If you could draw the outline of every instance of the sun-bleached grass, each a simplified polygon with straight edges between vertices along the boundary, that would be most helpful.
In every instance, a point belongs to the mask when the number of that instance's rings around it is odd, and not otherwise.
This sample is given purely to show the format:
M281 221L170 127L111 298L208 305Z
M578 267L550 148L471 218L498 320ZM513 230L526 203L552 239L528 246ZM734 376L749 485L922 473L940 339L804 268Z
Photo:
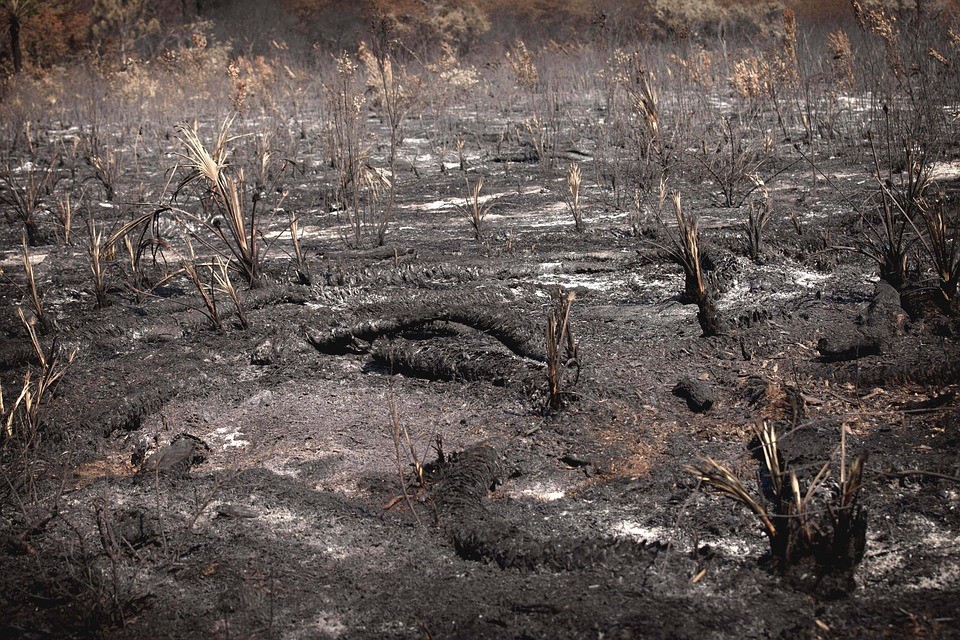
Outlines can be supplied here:
M485 228L484 221L487 215L494 206L493 202L484 203L481 194L484 182L482 176L472 185L466 180L468 194L464 201L464 205L455 205L459 210L468 217L469 221L474 232L474 236L477 241L482 241L485 237Z
M182 156L189 170L176 189L177 194L191 184L200 183L205 191L212 195L212 203L218 214L211 218L178 206L175 210L208 233L191 235L223 259L229 260L232 267L239 272L249 287L253 288L262 285L263 263L268 246L266 230L280 208L285 195L263 216L259 210L262 199L259 192L253 193L250 207L245 207L246 183L243 170L231 171L227 163L230 153L229 144L238 138L228 133L234 117L229 117L221 125L214 145L209 150L200 138L196 127L184 124L177 127L180 143L186 149ZM211 241L210 235L219 242Z

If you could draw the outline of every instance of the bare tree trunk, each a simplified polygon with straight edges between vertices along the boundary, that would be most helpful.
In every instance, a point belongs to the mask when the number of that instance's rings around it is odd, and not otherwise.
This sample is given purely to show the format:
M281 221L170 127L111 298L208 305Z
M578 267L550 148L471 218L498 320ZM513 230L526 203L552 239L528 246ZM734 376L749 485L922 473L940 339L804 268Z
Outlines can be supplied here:
M15 13L11 11L9 14L9 22L10 42L14 68L14 72L19 73L22 69L23 63L20 36L21 25L19 16Z

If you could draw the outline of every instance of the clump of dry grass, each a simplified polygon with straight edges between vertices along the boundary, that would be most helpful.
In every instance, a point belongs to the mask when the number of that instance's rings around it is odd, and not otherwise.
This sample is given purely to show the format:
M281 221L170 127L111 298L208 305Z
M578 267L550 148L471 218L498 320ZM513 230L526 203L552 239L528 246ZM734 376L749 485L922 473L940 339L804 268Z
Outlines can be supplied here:
M291 213L290 218L290 231L292 243L294 251L294 262L298 284L308 285L312 284L312 277L309 263L301 246L302 232L299 225L299 220L295 215Z
M759 204L755 199L750 199L747 223L745 227L748 255L751 260L758 263L761 261L763 252L763 234L772 217L772 205L769 193L765 188L761 188L761 196Z
M922 233L918 228L918 234L922 245L938 278L938 289L940 293L942 306L949 311L956 311L956 298L960 284L960 221L948 218L941 203L919 207L919 211L923 226Z
M30 302L36 320L42 331L47 332L51 327L50 319L45 312L41 300L41 294L36 279L26 237L22 239L22 256Z
M522 124L523 128L527 134L530 143L535 151L537 160L548 160L552 163L553 156L550 151L554 148L555 132L544 120L540 113L535 113L532 117L525 119ZM517 136L520 137L519 130Z
M790 84L796 83L798 79L797 36L797 20L796 15L793 9L788 8L784 11L782 20L783 34L781 41L781 45L778 57L780 58L782 70L782 76L785 81Z
M698 307L698 321L705 337L714 336L723 333L724 327L715 303L715 297L712 287L704 276L701 263L699 223L699 216L687 214L683 209L680 192L676 191L672 197L673 206L678 228L675 234L660 221L670 240L670 245L666 247L667 255L684 270L684 297Z
M670 60L674 63L681 74L697 85L706 88L713 87L715 80L714 75L716 64L713 52L700 46L698 50L689 50L682 56L675 54L670 54Z
M884 45L884 50L889 67L896 78L900 79L904 77L905 70L900 50L899 33L896 26L896 18L881 8L867 11L864 17L867 26L871 32L880 37Z
M685 282L684 294L693 301L698 301L706 297L706 286L701 267L700 252L699 218L695 215L689 215L682 210L681 195L678 191L673 193L672 200L676 219L678 226L678 236L670 236L673 243L670 255L684 270Z
M441 42L441 56L436 62L426 64L425 68L436 76L436 81L431 88L436 92L441 105L445 105L451 94L467 92L479 83L478 73L475 67L463 64L453 47L448 42Z
M651 144L655 145L659 144L659 123L660 119L657 94L651 82L652 73L641 68L637 72L637 89L632 92L635 110L641 115Z
M871 259L876 263L880 277L899 291L906 284L908 259L911 247L916 238L907 234L909 229L916 226L912 220L925 201L925 193L929 187L929 166L908 147L905 152L908 169L904 174L899 188L894 187L892 170L883 173L872 135L868 132L874 163L874 178L879 188L880 204L879 219L859 211L863 232L852 246L839 248L853 251Z
M782 87L793 85L797 81L796 69L788 58L784 57L780 51L770 55L749 56L734 63L733 72L730 78L730 82L735 91L741 98L755 101L760 99L769 98L775 101Z
M19 221L23 226L31 246L38 246L44 244L47 238L40 225L38 215L42 210L46 199L51 196L58 180L56 166L58 157L53 157L45 168L38 168L33 165L25 165L17 169L5 165L0 172L0 202L9 208L7 215Z
M225 75L233 81L233 91L231 97L231 101L234 111L238 114L242 114L246 106L246 102L249 92L249 86L246 80L241 77L241 69L237 61L231 60L228 64L225 70Z
M835 78L840 87L848 90L853 88L855 84L852 47L849 37L842 29L828 34L828 45L831 56L831 62Z
M259 210L261 199L259 189L254 195L249 210L243 205L246 188L243 169L232 174L228 169L229 143L237 138L228 135L232 117L225 120L221 126L214 146L209 151L200 139L196 128L185 124L176 127L180 141L186 151L182 156L190 170L177 187L178 193L189 184L200 182L212 197L212 201L220 215L212 219L182 209L178 211L213 235L220 243L214 243L201 236L196 236L204 245L226 260L240 273L250 288L262 285L264 255L267 248L265 232L283 201L283 196L275 205L272 212L262 219Z
M506 54L506 58L512 69L517 84L526 89L533 91L537 88L539 81L539 73L536 64L534 63L532 55L524 42L518 39Z
M71 237L73 217L74 210L72 201L70 195L66 194L62 198L58 198L56 214L62 230L62 239L64 244L69 246L71 243Z
M718 185L722 199L721 206L732 208L740 207L765 181L759 177L770 160L772 142L765 138L762 147L759 142L749 140L742 124L733 117L724 117L719 119L713 140L701 140L697 154L693 156L700 165ZM767 177L768 181L793 165L783 167Z
M33 322L27 319L19 306L17 310L20 320L28 335L39 369L36 371L29 369L25 372L21 389L17 397L9 408L5 404L1 387L0 391L0 414L3 424L3 435L9 439L15 439L26 448L37 440L43 424L43 412L48 400L74 360L77 352L75 348L64 356L55 342L48 351L43 348Z
M243 329L249 329L249 320L244 306L237 290L230 277L230 273L227 262L218 258L211 269L214 281L218 292L227 295L237 313L240 324Z
M582 181L582 176L580 166L575 163L571 163L568 168L567 177L568 196L567 203L575 222L575 227L578 232L582 232L585 228L582 214L582 210L580 202L580 196Z
M220 331L223 327L221 314L218 308L212 284L205 283L201 277L201 273L195 264L186 261L182 266L183 271L185 272L197 291L203 304L201 311L207 318L214 329Z
M481 177L472 185L466 180L468 194L464 201L464 205L457 205L458 209L462 212L467 215L474 232L474 236L476 240L480 241L484 240L485 232L484 220L494 205L494 202L484 203L480 194L483 186L483 178Z
M104 308L110 305L107 293L105 262L108 244L104 242L104 233L102 228L98 228L92 216L87 219L88 233L88 253L90 261L89 267L92 275L97 308Z
M841 444L802 491L797 470L789 468L780 451L776 429L772 423L764 422L754 427L763 463L762 474L769 483L769 502L760 496L755 496L729 468L710 458L705 459L700 467L687 467L688 471L696 476L702 485L715 489L746 507L760 522L770 545L771 554L781 573L811 560L819 574L849 570L863 558L866 535L866 521L859 500L864 481L865 455L859 456L848 465L845 456L845 436L841 435ZM839 452L839 486L828 499L823 497L835 458Z
M237 290L230 278L230 272L227 262L218 256L213 263L200 265L190 262L183 263L182 268L194 286L200 296L203 306L200 310L207 318L214 329L220 331L224 329L224 320L226 315L219 306L218 295L226 295L233 305L238 317L241 328L249 329L249 320L244 306ZM206 269L209 280L205 282L202 269Z
M458 158L459 170L462 172L466 172L467 168L465 156L464 151L465 146L465 142L462 138L458 138L455 142L455 148L457 152Z
M327 131L331 163L338 173L334 197L338 206L338 216L343 216L350 238L344 233L344 240L359 248L363 244L365 232L369 227L374 227L376 244L382 247L394 204L395 188L394 171L385 171L370 164L372 149L365 143L367 99L358 77L359 64L345 51L336 60L336 83L324 87L326 101L331 117ZM391 125L392 136L398 136L401 111L392 109L387 113L396 115L396 129ZM387 206L379 211L381 197L386 190L389 196ZM394 84L387 84L391 91L400 91ZM392 74L388 82L393 83Z
M122 152L111 149L98 154L89 154L87 159L94 172L93 177L103 188L105 199L110 202L115 201L117 187L123 174L128 168L125 163Z

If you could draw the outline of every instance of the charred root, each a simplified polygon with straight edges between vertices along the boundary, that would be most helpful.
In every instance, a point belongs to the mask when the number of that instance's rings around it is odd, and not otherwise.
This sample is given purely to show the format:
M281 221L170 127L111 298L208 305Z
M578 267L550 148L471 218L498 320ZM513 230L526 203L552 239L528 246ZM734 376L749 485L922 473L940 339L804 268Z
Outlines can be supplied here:
M471 381L486 380L499 387L517 386L530 390L536 388L541 368L501 350L487 347L476 349L466 348L459 339L446 339L412 340L402 337L377 339L371 346L371 353L376 360L389 367L391 371L433 380L454 381Z
M516 315L501 309L483 307L481 303L460 305L439 303L421 304L403 310L391 316L371 318L345 327L337 327L326 331L308 330L307 338L314 347L323 353L340 354L354 352L368 352L372 342L378 338L420 328L436 322L451 322L466 326L486 334L497 340L516 355L540 362L546 362L546 357L535 328Z

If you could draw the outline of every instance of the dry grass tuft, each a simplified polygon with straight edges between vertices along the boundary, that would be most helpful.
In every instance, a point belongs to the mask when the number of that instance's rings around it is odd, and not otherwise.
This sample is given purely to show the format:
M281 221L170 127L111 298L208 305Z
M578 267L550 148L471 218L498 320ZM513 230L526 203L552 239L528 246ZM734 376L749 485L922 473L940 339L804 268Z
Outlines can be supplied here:
M862 559L867 527L859 503L866 457L860 455L847 466L842 435L841 443L808 484L806 490L802 492L798 474L785 463L779 449L777 432L773 424L766 421L754 428L763 461L761 476L769 483L769 507L763 498L755 496L733 472L713 459L707 458L700 467L686 467L703 485L717 490L741 504L757 517L769 541L772 556L781 572L811 560L820 574L848 570ZM836 454L841 453L839 486L828 499L823 497Z
M486 216L494 206L493 202L484 204L482 201L481 192L483 185L483 178L479 178L475 184L471 185L468 179L466 182L468 195L463 206L457 205L460 210L468 216L470 222L474 232L475 239L479 241L483 240L485 235L484 220Z
M573 163L568 166L567 178L568 196L567 203L575 222L575 227L578 232L584 231L584 223L582 215L582 210L580 202L580 194L582 182L582 177L580 165Z
M216 245L201 238L205 245L221 257L231 261L231 266L237 270L251 288L262 285L264 252L266 248L265 231L283 201L283 196L265 221L258 218L259 192L255 193L248 211L244 208L244 197L246 186L243 170L239 170L232 176L227 170L228 144L238 138L229 136L229 129L234 117L229 117L221 125L214 147L209 151L200 139L195 127L184 124L177 127L179 138L186 151L182 156L186 161L190 171L177 188L178 193L187 185L200 181L212 198L214 205L222 216L211 219L180 209L180 212L212 234L221 242Z

